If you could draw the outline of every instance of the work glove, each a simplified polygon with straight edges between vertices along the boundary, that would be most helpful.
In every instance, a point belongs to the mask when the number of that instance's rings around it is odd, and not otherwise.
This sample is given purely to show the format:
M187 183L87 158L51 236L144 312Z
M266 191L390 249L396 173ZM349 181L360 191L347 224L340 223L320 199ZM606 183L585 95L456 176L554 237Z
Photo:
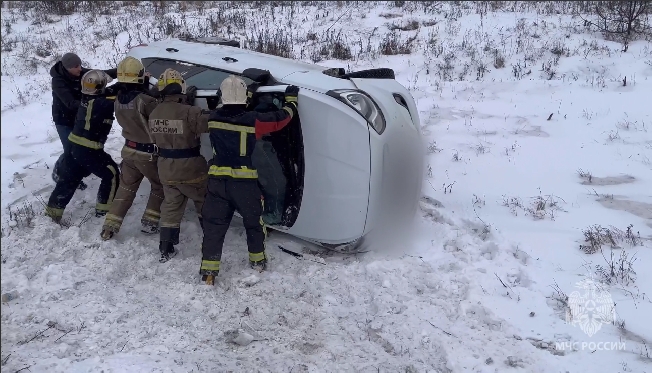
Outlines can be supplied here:
M186 92L186 103L190 105L194 105L195 100L197 95L197 87L193 85L194 86L191 86L187 87Z
M252 101L253 95L261 85L260 83L254 82L247 87L247 97L250 102Z
M207 106L209 110L215 110L217 107L219 103L219 98L217 97L207 97L206 100Z
M290 85L286 88L285 93L285 101L288 102L293 102L296 106L298 99L298 94L299 90L298 86Z

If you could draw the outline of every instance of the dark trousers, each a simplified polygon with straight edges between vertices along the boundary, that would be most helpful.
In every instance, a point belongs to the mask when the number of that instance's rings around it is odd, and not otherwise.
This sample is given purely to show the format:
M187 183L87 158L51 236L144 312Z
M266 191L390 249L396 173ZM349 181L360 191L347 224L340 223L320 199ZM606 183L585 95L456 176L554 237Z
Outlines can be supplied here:
M96 212L107 213L109 209L119 185L119 168L110 156L103 149L95 150L74 144L70 144L70 151L64 154L58 174L59 179L49 199L47 209L47 214L54 218L62 216L65 208L72 198L80 182L83 178L93 174L99 177L101 181L97 196Z
M68 126L55 124L56 129L64 150L63 154L59 158L56 162L53 169L52 177L56 184L60 165L63 161L64 155L69 152L70 148L70 143L68 137L74 128ZM86 186L81 180L79 184L79 189L85 190Z
M70 143L68 139L68 137L72 131L73 129L72 127L61 125L55 124L56 129L64 150L64 155L68 151L70 147Z
M209 177L208 188L202 211L204 235L202 249L202 263L199 274L206 275L216 275L219 270L225 236L235 211L239 212L243 219L243 223L246 230L247 242L250 261L255 262L266 260L265 251L266 230L261 217L263 209L263 201L260 189L256 179L241 180Z

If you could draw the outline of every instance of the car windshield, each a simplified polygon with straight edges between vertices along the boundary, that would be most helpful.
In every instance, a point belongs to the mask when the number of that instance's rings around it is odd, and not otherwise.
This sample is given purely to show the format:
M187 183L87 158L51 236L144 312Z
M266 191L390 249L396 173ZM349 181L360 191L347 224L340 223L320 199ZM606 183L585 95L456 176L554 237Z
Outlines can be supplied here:
M158 78L166 69L170 68L176 70L184 77L187 86L195 86L200 90L218 90L220 85L224 79L228 77L231 73L195 65L181 61L159 59L153 58L145 58L142 60L145 68L154 78ZM241 76L248 86L253 80Z

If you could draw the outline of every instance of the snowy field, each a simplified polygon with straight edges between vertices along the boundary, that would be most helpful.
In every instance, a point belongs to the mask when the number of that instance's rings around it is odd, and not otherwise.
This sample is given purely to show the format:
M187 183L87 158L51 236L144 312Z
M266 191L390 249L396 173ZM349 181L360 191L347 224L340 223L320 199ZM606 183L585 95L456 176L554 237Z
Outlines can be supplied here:
M14 372L512 372L652 372L652 150L652 43L638 40L625 47L586 27L571 3L514 3L493 9L489 2L430 4L426 2L343 2L282 6L197 2L201 8L153 2L135 7L128 1L112 8L62 16L36 9L2 9L2 240L1 293L18 292L18 297L2 304L2 372ZM158 238L141 235L138 222L149 188L145 181L118 237L105 243L98 238L103 219L86 216L92 211L99 179L87 178L88 190L78 191L66 211L71 226L65 229L43 217L43 205L53 188L50 169L62 150L51 117L50 65L63 53L74 50L92 68L113 68L131 45L182 34L226 36L294 58L349 70L390 66L417 101L427 144L427 163L421 208L415 219L415 233L400 246L351 256L327 252L278 233L269 237L270 271L256 275L247 267L244 228L235 220L228 234L220 281L214 288L198 284L201 233L193 207L187 209L182 227L180 255L165 264L158 264ZM277 245L323 258L326 264L297 259L278 250ZM119 162L122 138L116 129L107 142L107 151ZM231 343L229 336L238 328L256 338L246 346Z

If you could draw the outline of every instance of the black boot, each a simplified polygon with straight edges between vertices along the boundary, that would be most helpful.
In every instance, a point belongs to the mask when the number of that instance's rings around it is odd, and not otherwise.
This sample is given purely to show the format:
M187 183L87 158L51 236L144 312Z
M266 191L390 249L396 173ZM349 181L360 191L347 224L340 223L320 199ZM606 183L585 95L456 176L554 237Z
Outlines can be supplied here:
M255 262L250 260L250 266L251 268L259 271L260 272L262 272L266 270L267 268L267 259L262 259L264 260L256 261Z
M143 219L141 219L141 226L142 224L141 232L147 234L152 234L159 233L159 229L158 225L153 223L150 221Z
M159 248L161 255L160 259L159 260L160 263L164 263L166 262L176 255L177 252L175 251L174 246L171 241L160 241L160 245Z

